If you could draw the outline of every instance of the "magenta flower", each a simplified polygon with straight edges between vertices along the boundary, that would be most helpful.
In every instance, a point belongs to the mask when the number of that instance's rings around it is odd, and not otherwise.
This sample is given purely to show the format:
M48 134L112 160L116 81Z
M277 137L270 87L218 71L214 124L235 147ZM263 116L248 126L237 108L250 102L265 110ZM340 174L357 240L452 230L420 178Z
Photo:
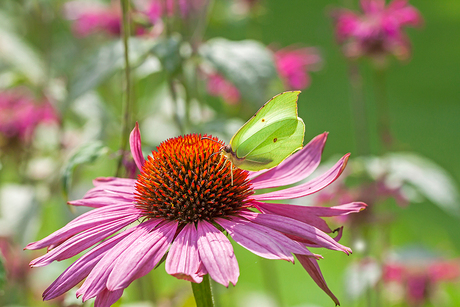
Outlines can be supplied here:
M368 56L377 59L381 58L388 54L393 54L399 59L407 59L410 55L410 43L407 37L403 31L403 27L408 26L419 27L423 21L417 9L409 5L407 0L394 0L385 8L385 0L361 0L361 6L363 13L360 14L344 9L336 11L334 15L336 26L336 36L339 43L343 45L345 56L353 58Z
M233 184L231 184L230 167L217 153L223 143L203 138L199 135L180 136L164 142L145 160L141 150L140 132L137 125L130 137L131 150L136 164L141 172L137 180L120 178L99 178L94 181L95 186L82 199L69 202L70 205L93 207L94 209L78 217L59 230L39 241L27 245L26 249L40 249L46 247L48 252L30 263L33 268L43 266L72 257L96 244L96 246L76 261L45 290L43 297L46 301L58 297L84 280L77 293L85 301L96 296L95 307L109 306L120 298L125 288L136 279L146 275L165 257L165 266L167 273L177 278L200 283L206 274L222 285L236 284L239 276L239 267L230 242L223 230L237 243L259 256L270 259L279 259L294 262L294 254L305 269L319 286L339 305L338 301L327 286L317 262L322 257L311 252L307 247L322 247L350 254L352 250L338 243L342 230L335 239L325 233L333 233L321 217L344 215L363 210L367 205L358 202L327 208L268 203L262 201L297 198L315 193L333 182L342 172L350 155L345 155L328 171L310 181L288 188L282 186L295 184L310 175L319 165L327 133L315 137L309 144L274 168L259 172L250 172L233 168ZM255 190L279 187L276 191L254 195Z
M216 73L217 74L211 74L208 78L207 85L208 93L213 96L221 97L226 102L232 105L237 104L240 100L241 96L239 90L229 81L220 75Z
M94 5L90 5L87 3L76 1L66 3L65 10L67 19L75 20L72 26L72 29L76 36L83 37L99 32L104 32L107 34L115 36L119 36L121 32L121 10L119 4L113 4L110 6Z
M53 108L49 102L37 102L26 93L19 90L12 90L8 91L0 92L0 136L9 139L17 138L22 142L29 142L36 127L41 123L57 122L58 118Z
M321 58L316 48L300 48L296 49L289 47L277 51L274 55L275 57L275 62L278 73L282 79L287 89L304 89L308 87L311 81L307 71L316 70L318 68Z
M394 290L397 286L405 296L404 300L411 306L422 306L433 298L438 283L446 281L454 281L459 279L460 275L460 263L458 259L452 260L445 260L434 257L430 258L424 258L410 257L412 258L388 261L383 268L383 278L386 284L393 285ZM419 251L419 254L424 253Z

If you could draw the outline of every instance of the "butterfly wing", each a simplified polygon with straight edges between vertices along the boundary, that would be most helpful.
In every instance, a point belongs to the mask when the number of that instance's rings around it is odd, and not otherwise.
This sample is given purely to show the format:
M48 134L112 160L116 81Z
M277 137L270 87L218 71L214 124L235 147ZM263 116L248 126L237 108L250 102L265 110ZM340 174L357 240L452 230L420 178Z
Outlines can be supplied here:
M305 129L305 125L301 119L297 117L297 99L300 92L296 91L294 92L287 92L277 95L265 104L235 135L230 142L232 149L240 161L235 165L246 170L256 171L273 167L277 165L296 150L302 148Z
M236 152L240 145L249 138L266 127L273 124L274 122L289 118L297 119L297 101L300 91L289 91L276 95L266 103L235 133L230 142L232 149Z

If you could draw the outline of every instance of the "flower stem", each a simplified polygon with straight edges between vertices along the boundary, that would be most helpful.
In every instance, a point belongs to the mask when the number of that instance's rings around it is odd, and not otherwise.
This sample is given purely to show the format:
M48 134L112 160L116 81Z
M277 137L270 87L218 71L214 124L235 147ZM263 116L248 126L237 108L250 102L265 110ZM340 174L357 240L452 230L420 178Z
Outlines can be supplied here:
M393 143L393 138L391 134L390 123L390 114L389 107L387 99L386 86L385 69L375 69L374 76L374 86L375 100L378 119L378 130L380 141L384 151L388 151L391 147Z
M280 290L279 283L279 275L275 264L273 260L268 259L264 258L260 258L259 260L262 270L262 274L264 281L265 287L267 291L277 303L276 306L283 306L283 302L282 297Z
M365 101L363 95L363 84L362 77L360 73L359 68L355 63L350 63L349 68L349 79L351 87L351 104L352 112L354 119L354 123L355 137L356 147L358 155L368 155L370 151L369 131L368 120Z
M181 134L185 134L185 129L184 125L181 120L179 113L179 104L177 96L177 93L173 78L172 77L168 77L168 84L172 99L174 108L174 120L176 124L179 129Z
M130 129L132 125L131 112L133 108L131 98L132 91L131 86L130 66L129 57L129 48L130 24L129 15L130 5L129 0L121 0L122 14L122 35L124 50L125 74L125 93L123 102L122 121L121 143L120 148L121 154L118 163L116 174L117 178L120 174L125 151L126 152L128 144Z
M212 307L214 306L214 302L209 276L207 273L203 278L202 282L200 283L191 283L194 296L197 307Z

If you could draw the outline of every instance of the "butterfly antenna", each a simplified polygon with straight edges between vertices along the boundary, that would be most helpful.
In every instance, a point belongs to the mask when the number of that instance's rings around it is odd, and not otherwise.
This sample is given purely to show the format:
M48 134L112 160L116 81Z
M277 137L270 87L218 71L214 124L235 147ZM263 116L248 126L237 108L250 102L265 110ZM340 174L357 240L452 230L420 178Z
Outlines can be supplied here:
M220 142L208 137L202 136L201 139L205 139L210 140L219 144L222 145Z

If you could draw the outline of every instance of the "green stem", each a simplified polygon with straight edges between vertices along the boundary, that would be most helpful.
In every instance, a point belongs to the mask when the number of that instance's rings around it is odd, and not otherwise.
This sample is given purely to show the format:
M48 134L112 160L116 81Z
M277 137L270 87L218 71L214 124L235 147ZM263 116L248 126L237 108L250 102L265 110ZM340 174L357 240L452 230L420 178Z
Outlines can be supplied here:
M174 121L176 122L177 126L179 129L181 134L185 134L185 128L183 124L179 115L179 109L177 97L177 92L175 86L174 81L172 77L168 77L168 84L172 99L174 107Z
M214 303L211 286L210 281L208 273L207 275L203 276L203 279L201 283L191 283L194 296L197 307L213 307Z
M124 51L125 73L125 92L123 104L122 119L121 145L120 148L121 154L118 163L116 174L116 176L120 176L123 158L128 146L129 137L130 129L133 126L131 122L132 101L131 100L131 78L130 73L129 50L130 23L129 17L130 5L129 0L121 0L122 14L123 41Z
M368 155L370 152L369 129L368 120L365 101L363 95L363 84L362 77L360 73L359 68L355 63L350 63L349 70L349 78L351 86L351 106L354 119L355 140L356 144L357 150L358 155Z
M390 114L389 107L387 99L386 86L385 70L381 69L376 69L374 75L374 87L375 99L378 121L378 132L380 140L382 146L384 151L388 151L391 147L393 143L393 138L391 134L390 123Z
M279 275L275 264L273 260L262 258L258 258L262 269L262 274L264 281L265 287L268 292L275 300L278 306L283 306L283 302L279 284Z

